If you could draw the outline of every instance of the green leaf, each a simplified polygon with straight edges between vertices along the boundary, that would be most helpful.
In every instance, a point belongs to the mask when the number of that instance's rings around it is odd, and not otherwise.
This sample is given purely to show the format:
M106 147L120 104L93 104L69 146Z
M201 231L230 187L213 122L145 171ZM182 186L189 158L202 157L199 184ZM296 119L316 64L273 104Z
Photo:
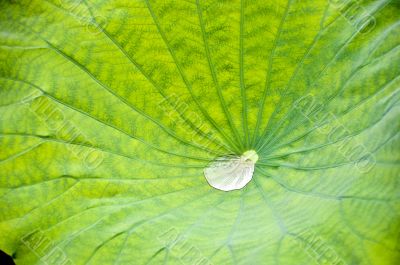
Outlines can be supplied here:
M400 6L398 1L292 0L263 1L189 0L2 0L0 7L0 249L12 256L17 264L262 264L303 265L318 264L395 265L400 259L400 183L399 179L400 79ZM204 175L205 169L223 157L238 157L253 149L258 156L251 181L242 189L226 192L211 188Z

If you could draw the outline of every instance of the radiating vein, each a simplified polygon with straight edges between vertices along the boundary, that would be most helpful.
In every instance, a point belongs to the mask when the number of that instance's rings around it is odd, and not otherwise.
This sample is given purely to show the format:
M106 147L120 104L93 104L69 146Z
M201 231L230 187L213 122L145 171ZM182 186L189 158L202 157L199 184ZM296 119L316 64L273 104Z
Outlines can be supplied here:
M194 94L192 87L190 83L187 79L168 41L163 30L162 29L157 17L154 12L149 0L145 0L147 6L155 25L156 25L157 29L174 61L177 68L190 94L192 98L198 107L201 112L207 119L211 124L220 134L224 139L230 143L232 150L238 153L238 147L237 143L233 141L230 137L225 134L224 132L211 116L207 112L202 106Z
M261 104L258 111L257 119L252 140L252 145L254 145L259 133L259 128L263 119L263 113L266 99L271 88L271 81L270 83L273 64L273 58L277 47L278 41L282 33L283 26L287 18L290 6L291 5L293 0L288 0L285 9L284 13L279 24L277 33L274 40L272 48L270 52L269 57L267 63L266 79L261 99Z
M212 78L218 95L219 101L221 105L225 115L227 119L232 132L235 137L236 141L239 142L241 141L241 138L233 122L232 117L226 105L226 103L224 97L223 97L221 88L217 77L216 70L211 57L210 51L206 34L206 32L203 20L202 12L200 4L200 0L196 0L197 11L199 19L200 28L201 28L202 37L204 44L205 51Z

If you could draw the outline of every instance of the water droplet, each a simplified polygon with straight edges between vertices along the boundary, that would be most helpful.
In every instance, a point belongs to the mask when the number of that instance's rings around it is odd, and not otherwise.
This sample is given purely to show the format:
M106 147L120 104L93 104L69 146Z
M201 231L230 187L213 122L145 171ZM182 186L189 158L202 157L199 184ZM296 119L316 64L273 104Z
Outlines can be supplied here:
M209 184L213 187L220 190L227 191L235 190L243 188L252 178L254 171L255 164L258 159L257 153L253 150L249 150L244 153L240 156L226 156L217 158L215 161L211 162L209 166L204 169L204 174Z

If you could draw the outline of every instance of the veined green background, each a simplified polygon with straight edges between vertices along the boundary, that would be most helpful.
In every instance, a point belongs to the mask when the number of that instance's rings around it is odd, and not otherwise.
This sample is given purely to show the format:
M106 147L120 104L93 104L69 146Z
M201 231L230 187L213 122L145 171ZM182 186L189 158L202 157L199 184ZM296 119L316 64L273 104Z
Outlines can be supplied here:
M17 264L213 264L252 264L310 265L315 264L396 265L400 259L399 105L400 1L248 0L237 1L193 0L0 0L0 249L13 256ZM260 157L252 181L241 191L223 192L209 187L202 170L217 157L232 154L239 155L249 149L255 149Z

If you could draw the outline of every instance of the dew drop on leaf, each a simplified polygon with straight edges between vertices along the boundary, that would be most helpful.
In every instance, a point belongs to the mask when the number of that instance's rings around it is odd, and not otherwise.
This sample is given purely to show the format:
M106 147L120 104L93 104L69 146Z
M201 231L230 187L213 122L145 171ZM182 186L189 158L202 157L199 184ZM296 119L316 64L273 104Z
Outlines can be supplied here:
M240 156L228 156L220 157L210 163L208 167L204 169L204 173L205 177L210 185L215 188L224 191L228 191L240 189L244 187L248 183L249 183L253 176L255 164L259 158L257 154L254 150L250 150L245 152Z

